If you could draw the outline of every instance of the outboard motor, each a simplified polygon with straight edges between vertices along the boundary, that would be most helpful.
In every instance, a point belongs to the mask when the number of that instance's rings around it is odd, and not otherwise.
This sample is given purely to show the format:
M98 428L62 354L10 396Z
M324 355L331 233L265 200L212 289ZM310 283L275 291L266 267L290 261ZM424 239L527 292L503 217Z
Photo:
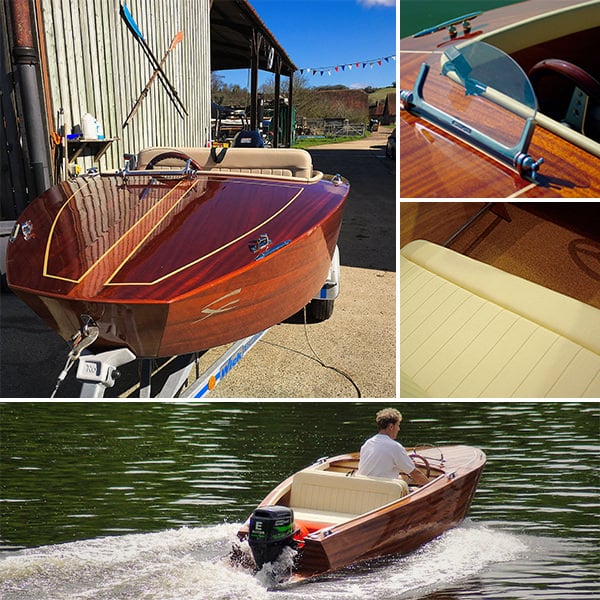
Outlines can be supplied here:
M276 561L285 546L294 546L293 536L294 532L294 521L293 510L284 506L270 506L255 509L250 519L248 542L258 569L260 570L265 563Z

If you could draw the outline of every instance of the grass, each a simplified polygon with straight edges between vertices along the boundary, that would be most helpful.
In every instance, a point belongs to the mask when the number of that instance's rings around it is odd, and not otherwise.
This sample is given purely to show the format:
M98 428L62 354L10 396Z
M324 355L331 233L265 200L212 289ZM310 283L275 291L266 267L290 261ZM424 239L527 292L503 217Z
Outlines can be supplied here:
M385 100L388 93L396 92L396 88L392 87L388 87L386 88L382 88L375 91L369 94L369 105L373 105L377 101L381 100Z
M315 138L310 138L298 140L294 143L293 148L299 148L304 149L310 147L327 144L332 144L353 141L359 140L367 136L350 136L346 137L329 138L325 137Z

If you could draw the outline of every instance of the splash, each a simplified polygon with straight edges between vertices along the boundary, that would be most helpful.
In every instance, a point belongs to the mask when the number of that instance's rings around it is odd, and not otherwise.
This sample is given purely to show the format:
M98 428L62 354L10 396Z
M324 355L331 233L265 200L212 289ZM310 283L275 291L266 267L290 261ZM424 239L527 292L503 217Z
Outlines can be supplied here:
M413 554L400 558L394 557L356 566L299 586L279 587L277 591L271 591L272 586L293 563L293 550L273 564L266 564L257 574L243 566L234 566L227 560L239 523L216 526L110 537L31 549L11 554L0 560L0 596L4 600L92 600L121 600L125 598L153 600L264 600L276 594L275 599L298 600L311 596L311 600L393 599L417 598L429 592L446 588L459 580L483 571L489 564L514 560L527 551L527 543L514 535L478 526L466 526L450 531Z
M73 599L118 600L125 598L161 599L165 600L187 598L191 600L230 598L245 598L249 600L258 600L264 597L264 587L247 572L233 570L224 559L239 525L234 524L202 528L172 530L156 533L109 537L27 550L11 555L0 562L0 596L5 600L38 600L50 598L57 600Z

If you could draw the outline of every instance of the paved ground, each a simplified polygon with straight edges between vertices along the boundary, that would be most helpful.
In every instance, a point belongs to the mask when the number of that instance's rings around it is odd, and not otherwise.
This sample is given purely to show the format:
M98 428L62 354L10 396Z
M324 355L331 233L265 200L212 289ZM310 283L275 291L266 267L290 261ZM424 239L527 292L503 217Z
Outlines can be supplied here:
M385 158L386 131L380 131L366 140L320 147L311 150L314 167L327 173L340 173L351 181L351 190L338 244L341 257L341 293L335 304L333 316L326 322L305 324L299 316L272 328L211 394L210 398L323 398L370 397L394 397L396 393L396 177L394 161ZM68 354L68 345L44 325L42 321L13 295L3 294L0 298L0 397L46 397L51 393ZM78 396L80 387L71 373L59 391L58 397ZM221 349L212 349L201 358L201 368L209 367ZM123 375L133 377L135 371L131 370Z

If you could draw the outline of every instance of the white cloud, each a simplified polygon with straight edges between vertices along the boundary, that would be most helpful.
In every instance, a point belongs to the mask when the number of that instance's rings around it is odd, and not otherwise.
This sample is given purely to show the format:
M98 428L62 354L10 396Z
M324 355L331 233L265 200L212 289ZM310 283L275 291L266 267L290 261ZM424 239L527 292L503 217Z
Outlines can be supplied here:
M379 6L396 7L396 0L358 0L359 3L368 7L375 6Z

